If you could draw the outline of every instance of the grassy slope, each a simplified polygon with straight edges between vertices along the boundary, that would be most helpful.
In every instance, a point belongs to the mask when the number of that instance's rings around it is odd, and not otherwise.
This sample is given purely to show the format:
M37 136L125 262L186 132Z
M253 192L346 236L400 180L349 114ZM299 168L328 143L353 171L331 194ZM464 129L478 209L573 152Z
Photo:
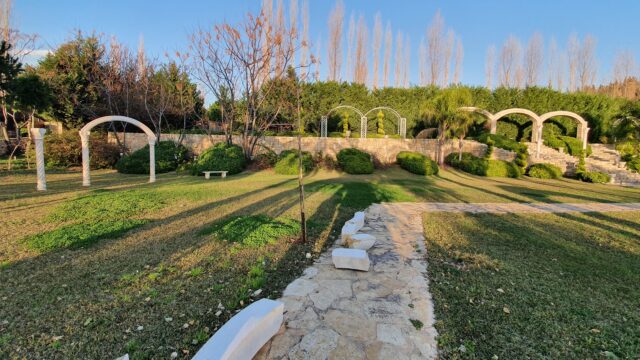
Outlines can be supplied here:
M220 220L234 216L267 214L274 217L295 218L297 209L296 178L265 172L240 174L223 181L168 174L159 175L157 184L147 184L146 176L122 175L107 171L92 172L93 187L82 189L80 173L48 173L48 192L35 193L34 173L27 172L11 175L0 173L0 205L4 215L0 220L0 315L0 357L17 356L56 358L110 358L129 352L134 358L165 357L175 350L187 357L186 351L192 354L209 335L233 313L227 312L216 318L218 302L233 310L248 300L248 294L259 285L264 289L261 296L277 297L284 286L298 275L310 260L304 258L306 252L318 253L349 216L373 202L388 201L437 201L460 202L556 201L640 201L640 191L580 183L571 180L553 181L501 179L488 180L457 172L443 171L439 177L424 178L394 168L365 176L351 176L321 171L307 177L307 214L312 243L304 245L285 240L259 247L243 247L214 239L205 231ZM58 247L60 238L73 238L77 234L87 235L67 249ZM33 245L27 238L42 240Z
M494 355L501 359L526 358L576 359L597 358L635 358L640 352L640 287L640 212L612 213L520 215L430 213L424 215L425 234L428 251L430 288L434 297L440 350L443 358L491 359ZM467 349L464 353L460 351L461 344Z

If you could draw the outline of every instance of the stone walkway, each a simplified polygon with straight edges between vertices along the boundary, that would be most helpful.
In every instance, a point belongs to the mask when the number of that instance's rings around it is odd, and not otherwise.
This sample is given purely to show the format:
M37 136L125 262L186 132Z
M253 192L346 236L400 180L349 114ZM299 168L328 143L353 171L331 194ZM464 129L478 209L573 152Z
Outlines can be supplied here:
M377 240L376 245L368 251L372 266L368 272L334 269L329 248L311 267L306 269L303 276L288 285L280 300L285 304L285 321L278 334L260 350L254 359L394 359L392 360L437 358L436 333L434 326L433 303L428 289L422 221L422 215L426 212L516 213L640 211L640 203L573 203L569 204L515 203L387 203L371 205L367 210L365 227L359 232L374 235Z
M290 284L280 300L285 304L285 322L279 333L256 355L255 359L395 359L432 359L437 357L436 331L433 325L433 307L426 279L426 267L421 215L397 217L388 211L388 204L376 205L367 209L366 226L359 232L374 235L377 239L376 245L368 251L372 266L368 272L334 269L331 258L331 249L323 254L312 267L307 268L303 276Z

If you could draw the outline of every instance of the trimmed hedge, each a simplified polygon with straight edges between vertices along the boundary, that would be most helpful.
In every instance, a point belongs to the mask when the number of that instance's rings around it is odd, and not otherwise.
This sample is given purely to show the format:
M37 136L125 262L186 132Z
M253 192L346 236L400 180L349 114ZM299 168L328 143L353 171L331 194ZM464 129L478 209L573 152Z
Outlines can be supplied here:
M517 178L522 175L521 169L514 163L501 160L493 160L476 157L469 153L463 153L461 162L458 159L458 153L450 153L445 159L446 163L454 167L469 173L481 176L494 177L506 177Z
M502 135L494 134L483 133L477 138L479 142L487 144L488 140L491 139L495 147L503 149L512 151L517 153L522 152L527 153L527 145L523 143L518 142L507 137Z
M187 154L187 150L184 146L176 144L172 141L161 141L155 145L155 153L156 173L164 173L176 170L180 164L186 161ZM149 173L149 144L142 148L135 151L129 155L122 157L116 164L117 171L121 173L132 174L145 174Z
M337 155L337 160L340 167L346 172L350 174L370 174L374 172L374 167L371 155L363 151L353 148L348 148L340 151Z
M226 171L230 174L237 174L244 170L247 164L242 148L239 146L234 144L230 145L224 142L221 142L214 145L203 152L196 160L191 169L192 175L202 175L202 171Z
M544 145L559 150L561 147L565 149L565 152L572 156L579 157L583 154L582 143L581 141L576 138L567 136L559 136L555 137L551 136L544 139ZM592 151L591 145L587 145L586 154L583 155L587 156L587 157L591 155Z
M424 155L416 152L402 151L397 154L396 160L400 167L412 173L420 175L437 175L439 170L436 162Z
M596 183L601 184L605 184L610 183L611 179L610 175L607 174L602 172L594 171L586 171L588 172L584 172L578 173L578 179L584 182Z
M532 178L547 179L558 179L562 177L562 170L558 167L552 164L544 163L539 163L533 165L529 167L527 175Z
M298 154L298 150L285 150L280 153L277 161L275 164L274 170L277 174L286 175L297 175L299 163ZM314 168L314 164L312 156L309 152L303 151L302 154L302 159L303 169L305 173L309 172Z

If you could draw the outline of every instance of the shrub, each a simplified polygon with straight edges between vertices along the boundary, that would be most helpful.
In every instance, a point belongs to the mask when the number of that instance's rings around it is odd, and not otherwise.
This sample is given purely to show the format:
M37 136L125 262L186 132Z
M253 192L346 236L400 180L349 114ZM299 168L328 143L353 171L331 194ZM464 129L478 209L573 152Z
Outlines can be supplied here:
M363 151L353 148L348 148L340 151L337 155L337 161L341 168L346 172L350 174L370 174L374 172L374 167L371 155Z
M595 183L602 184L606 184L610 182L611 181L611 177L607 174L602 172L594 171L586 171L588 172L583 172L578 175L578 179L585 182Z
M486 151L484 155L484 159L490 159L493 153L494 149L494 141L490 139L488 139L486 143L487 147Z
M221 142L214 145L203 152L194 163L192 167L192 175L202 175L202 171L226 171L230 174L236 174L241 172L246 166L246 160L242 148L239 146L234 144L230 145L224 142Z
M505 136L494 134L483 133L478 137L478 141L487 144L488 140L492 140L495 147L515 152L517 153L522 152L527 153L527 145L523 143L518 142L509 138Z
M270 149L266 149L265 151L255 156L253 160L252 159L252 164L255 169L261 170L270 168L274 167L278 159L278 155L274 151Z
M573 156L578 157L583 153L582 142L576 138L567 136L550 136L544 139L544 144L549 147L559 150L560 148L564 148L566 153ZM592 149L590 145L587 145L587 149L585 156L590 156L592 152Z
M46 168L63 168L82 165L81 142L79 134L75 131L66 131L60 134L55 134L49 135L44 138ZM108 143L104 134L94 132L91 134L90 143L90 160L91 168L112 168L116 163L120 157L120 150L117 145ZM33 144L27 151L26 157L32 162L35 162L35 150Z
M636 172L640 173L640 157L635 157L626 163L627 169L630 169L628 170Z
M414 152L403 151L397 154L396 160L400 167L412 173L420 175L434 175L438 174L438 167L435 161L422 154Z
M274 169L277 174L286 175L297 175L299 166L298 151L296 150L286 150L281 152L275 165ZM302 157L303 169L305 173L311 171L314 167L314 163L311 154L303 150Z
M164 173L176 170L179 165L186 161L187 151L185 147L172 141L161 141L155 145L155 153L156 173ZM121 158L116 164L116 168L120 173L133 174L145 174L149 173L149 144L144 147L137 150L132 153Z
M545 179L557 179L562 177L562 170L558 167L552 164L542 163L538 163L540 164L535 164L529 167L527 175L534 178Z
M458 160L458 153L451 153L445 158L445 162L456 168L475 175L493 177L510 177L515 178L520 177L522 173L519 167L513 163L501 160L492 160L484 158L478 158L469 153L463 153L462 160Z

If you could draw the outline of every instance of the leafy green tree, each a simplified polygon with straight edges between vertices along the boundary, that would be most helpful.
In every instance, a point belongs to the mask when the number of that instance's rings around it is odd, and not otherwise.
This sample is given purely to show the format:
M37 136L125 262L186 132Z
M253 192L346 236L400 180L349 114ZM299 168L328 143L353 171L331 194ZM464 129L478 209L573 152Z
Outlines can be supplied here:
M9 126L9 120L12 119L15 126L15 118L12 114L11 110L8 106L8 91L16 77L23 71L22 66L17 57L12 56L10 52L11 45L3 40L0 44L0 92L3 120L1 125L3 138L7 143L10 141L7 129Z
M36 69L37 73L48 83L53 93L52 113L53 117L62 122L69 128L77 128L96 117L107 114L108 110L101 98L101 87L104 72L102 68L104 59L105 48L96 35L86 36L78 33L74 39L62 45L53 53L49 54L41 61Z
M473 115L468 112L459 110L462 107L472 105L472 99L471 94L468 89L461 87L453 87L444 90L428 104L425 112L431 123L438 127L438 142L437 160L440 165L444 164L444 159L443 148L447 140L459 134L465 133L468 128L473 121Z
M45 82L40 77L33 73L22 75L13 80L10 87L9 99L13 107L27 115L30 123L29 129L34 126L36 112L41 112L45 111L50 107L52 98L51 90Z

